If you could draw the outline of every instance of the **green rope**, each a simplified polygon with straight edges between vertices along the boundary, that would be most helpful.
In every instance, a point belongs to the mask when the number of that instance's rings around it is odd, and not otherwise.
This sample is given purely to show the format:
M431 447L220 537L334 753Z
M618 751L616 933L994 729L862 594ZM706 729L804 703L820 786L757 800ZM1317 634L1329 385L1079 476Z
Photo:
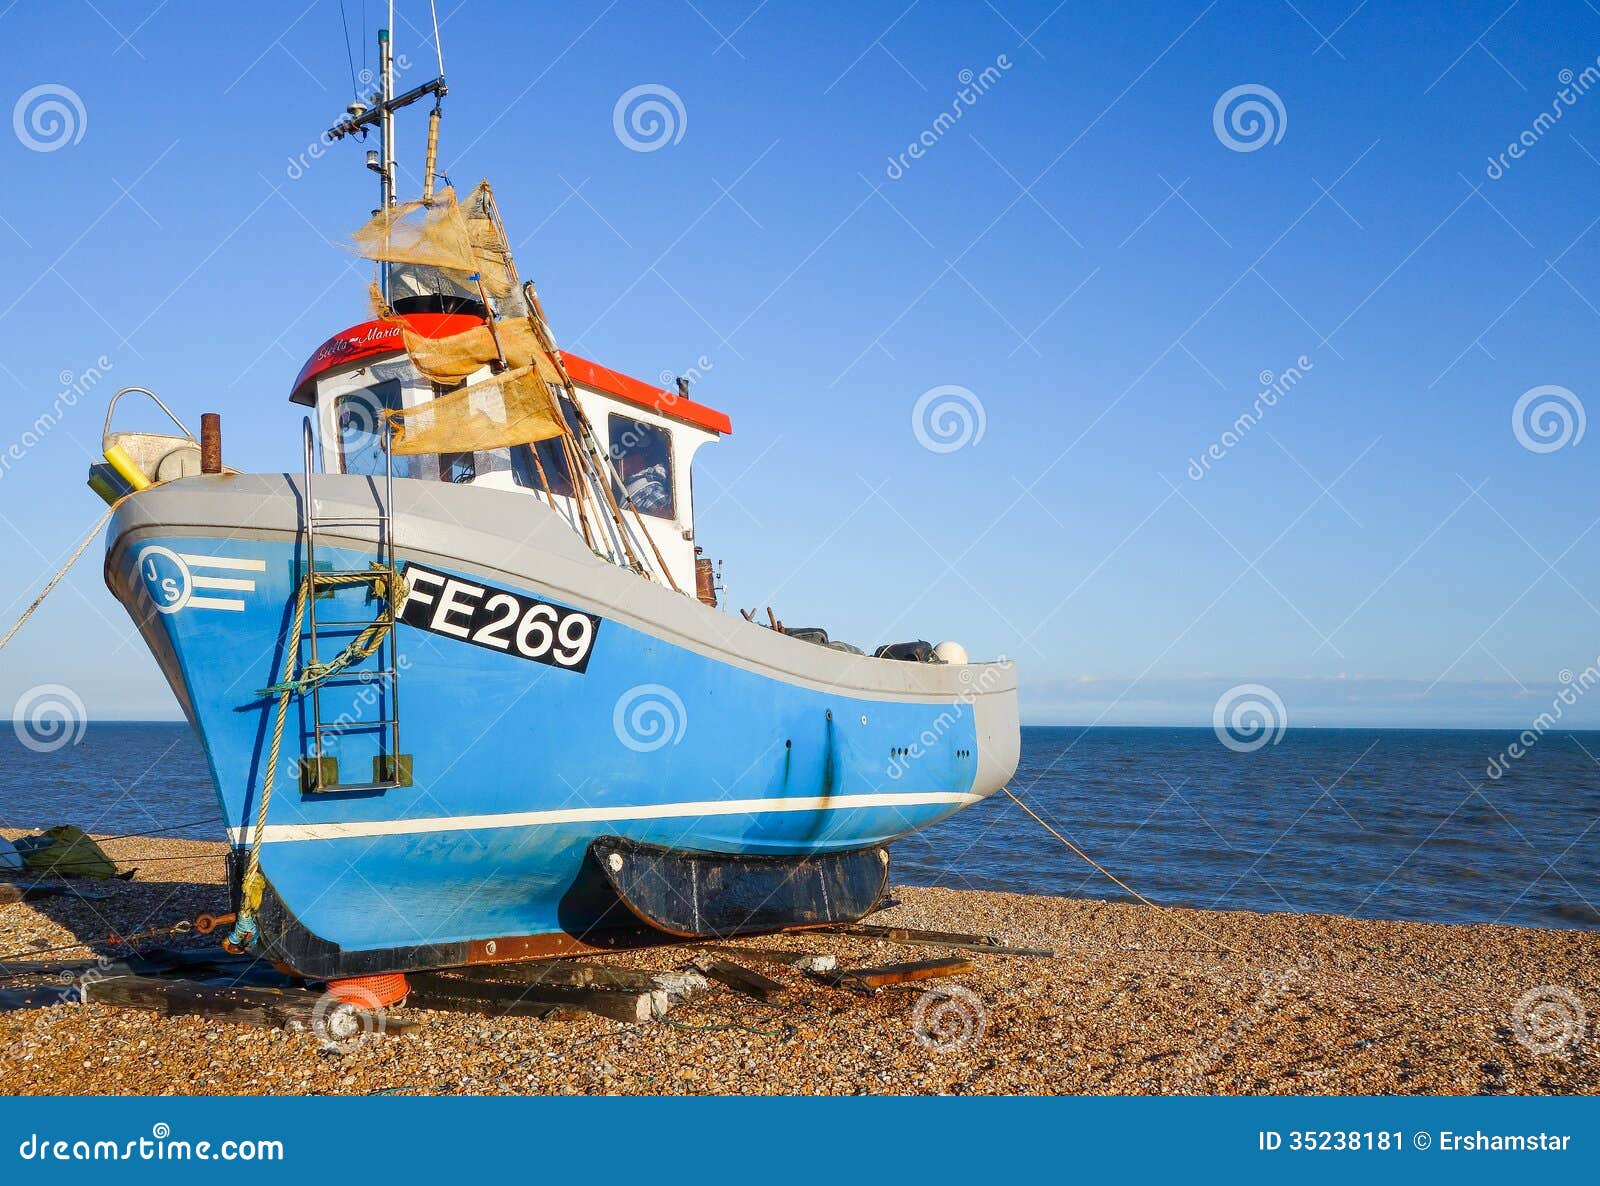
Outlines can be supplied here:
M297 677L292 675L292 667L286 666L284 680L257 693L263 696L290 694L302 695L376 653L392 626L394 609L406 599L408 588L404 578L381 565L372 564L372 574L315 574L312 584L317 589L371 582L373 595L384 598L390 607L355 637L340 654L330 661L307 663ZM296 632L303 617L304 603L297 607ZM390 598L388 594L392 576L396 595ZM303 600L305 588L303 583L301 596Z
M373 654L394 624L396 611L408 594L408 585L398 572L374 562L369 573L308 573L300 584L291 632L287 641L282 681L259 693L278 697L269 756L246 867L241 883L240 905L235 927L223 945L225 949L242 951L253 945L256 932L255 918L266 884L260 872L260 850L279 761L289 702L347 668L350 664ZM334 661L310 664L295 676L308 601L317 589L370 582L373 595L384 598L387 604L377 617Z

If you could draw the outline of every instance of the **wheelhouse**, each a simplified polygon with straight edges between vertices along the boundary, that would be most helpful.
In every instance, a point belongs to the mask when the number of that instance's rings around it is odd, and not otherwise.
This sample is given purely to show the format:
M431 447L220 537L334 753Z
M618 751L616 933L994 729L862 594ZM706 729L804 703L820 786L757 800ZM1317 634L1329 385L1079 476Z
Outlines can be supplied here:
M616 494L627 496L676 585L687 592L698 588L691 469L696 452L704 445L732 431L728 416L689 399L686 381L673 391L650 384L564 351L563 358L580 404L614 470ZM385 321L369 321L337 333L318 348L296 378L290 400L314 409L324 473L384 474L383 411L414 408L456 389L437 386L421 375L406 352L399 319L415 334L434 339L462 333L484 323L472 312L413 312ZM574 476L561 438L531 444L475 452L393 457L395 478L470 484L519 492L545 501L576 528L579 512L574 495ZM486 366L465 381L470 384L491 376Z

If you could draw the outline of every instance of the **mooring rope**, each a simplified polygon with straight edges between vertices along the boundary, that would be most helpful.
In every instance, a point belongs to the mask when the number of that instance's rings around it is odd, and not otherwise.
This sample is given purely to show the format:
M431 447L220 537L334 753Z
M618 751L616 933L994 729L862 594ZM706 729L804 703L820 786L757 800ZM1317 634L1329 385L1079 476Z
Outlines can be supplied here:
M1074 854L1139 902L1163 913L1184 928L1203 937L1216 946L1235 955L1246 955L1244 951L1217 938L1208 931L1186 920L1182 915L1167 907L1153 901L1136 890L1096 861L1070 840L1064 836L1035 812L1007 787L1002 787L1003 792L1026 813Z
M241 888L236 924L221 946L237 954L253 946L256 934L256 917L266 885L260 871L260 851L277 772L290 699L310 690L345 670L350 664L374 654L394 623L397 608L405 599L409 588L403 577L389 567L374 563L368 573L307 573L300 583L292 626L286 645L282 680L259 694L278 698L265 776ZM387 600L387 607L334 660L310 664L296 677L300 646L308 602L317 589L370 582L374 594Z
M101 530L128 496L124 496L109 506L90 532L76 548L64 565L60 567L43 589L4 636L0 638L0 649L4 648L60 582L98 536Z

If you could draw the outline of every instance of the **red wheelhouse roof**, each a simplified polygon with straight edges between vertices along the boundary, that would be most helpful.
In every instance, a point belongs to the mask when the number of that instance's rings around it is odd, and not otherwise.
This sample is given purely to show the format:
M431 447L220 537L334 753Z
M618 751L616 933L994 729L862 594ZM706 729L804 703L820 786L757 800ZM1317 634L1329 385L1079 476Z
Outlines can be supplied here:
M573 381L660 414L721 435L731 434L731 420L724 413L565 351L561 354ZM400 325L393 321L367 321L334 335L317 348L296 377L290 397L293 402L308 405L314 404L314 381L330 370L367 358L404 351ZM439 338L461 333L483 323L481 318L468 314L415 313L401 318L414 333L430 338Z

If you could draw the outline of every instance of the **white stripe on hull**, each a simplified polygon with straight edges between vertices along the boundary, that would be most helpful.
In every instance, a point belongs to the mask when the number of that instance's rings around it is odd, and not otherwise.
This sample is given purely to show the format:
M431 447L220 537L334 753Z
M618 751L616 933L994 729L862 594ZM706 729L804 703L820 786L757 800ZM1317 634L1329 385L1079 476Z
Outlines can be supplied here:
M550 810L467 816L422 818L384 821L268 825L263 832L262 843L269 843L450 832L575 823L705 817L748 814L944 804L967 806L982 800L983 795L961 792L931 792L923 793L875 793L818 797L705 801L642 806ZM254 827L230 828L234 845L249 844Z

